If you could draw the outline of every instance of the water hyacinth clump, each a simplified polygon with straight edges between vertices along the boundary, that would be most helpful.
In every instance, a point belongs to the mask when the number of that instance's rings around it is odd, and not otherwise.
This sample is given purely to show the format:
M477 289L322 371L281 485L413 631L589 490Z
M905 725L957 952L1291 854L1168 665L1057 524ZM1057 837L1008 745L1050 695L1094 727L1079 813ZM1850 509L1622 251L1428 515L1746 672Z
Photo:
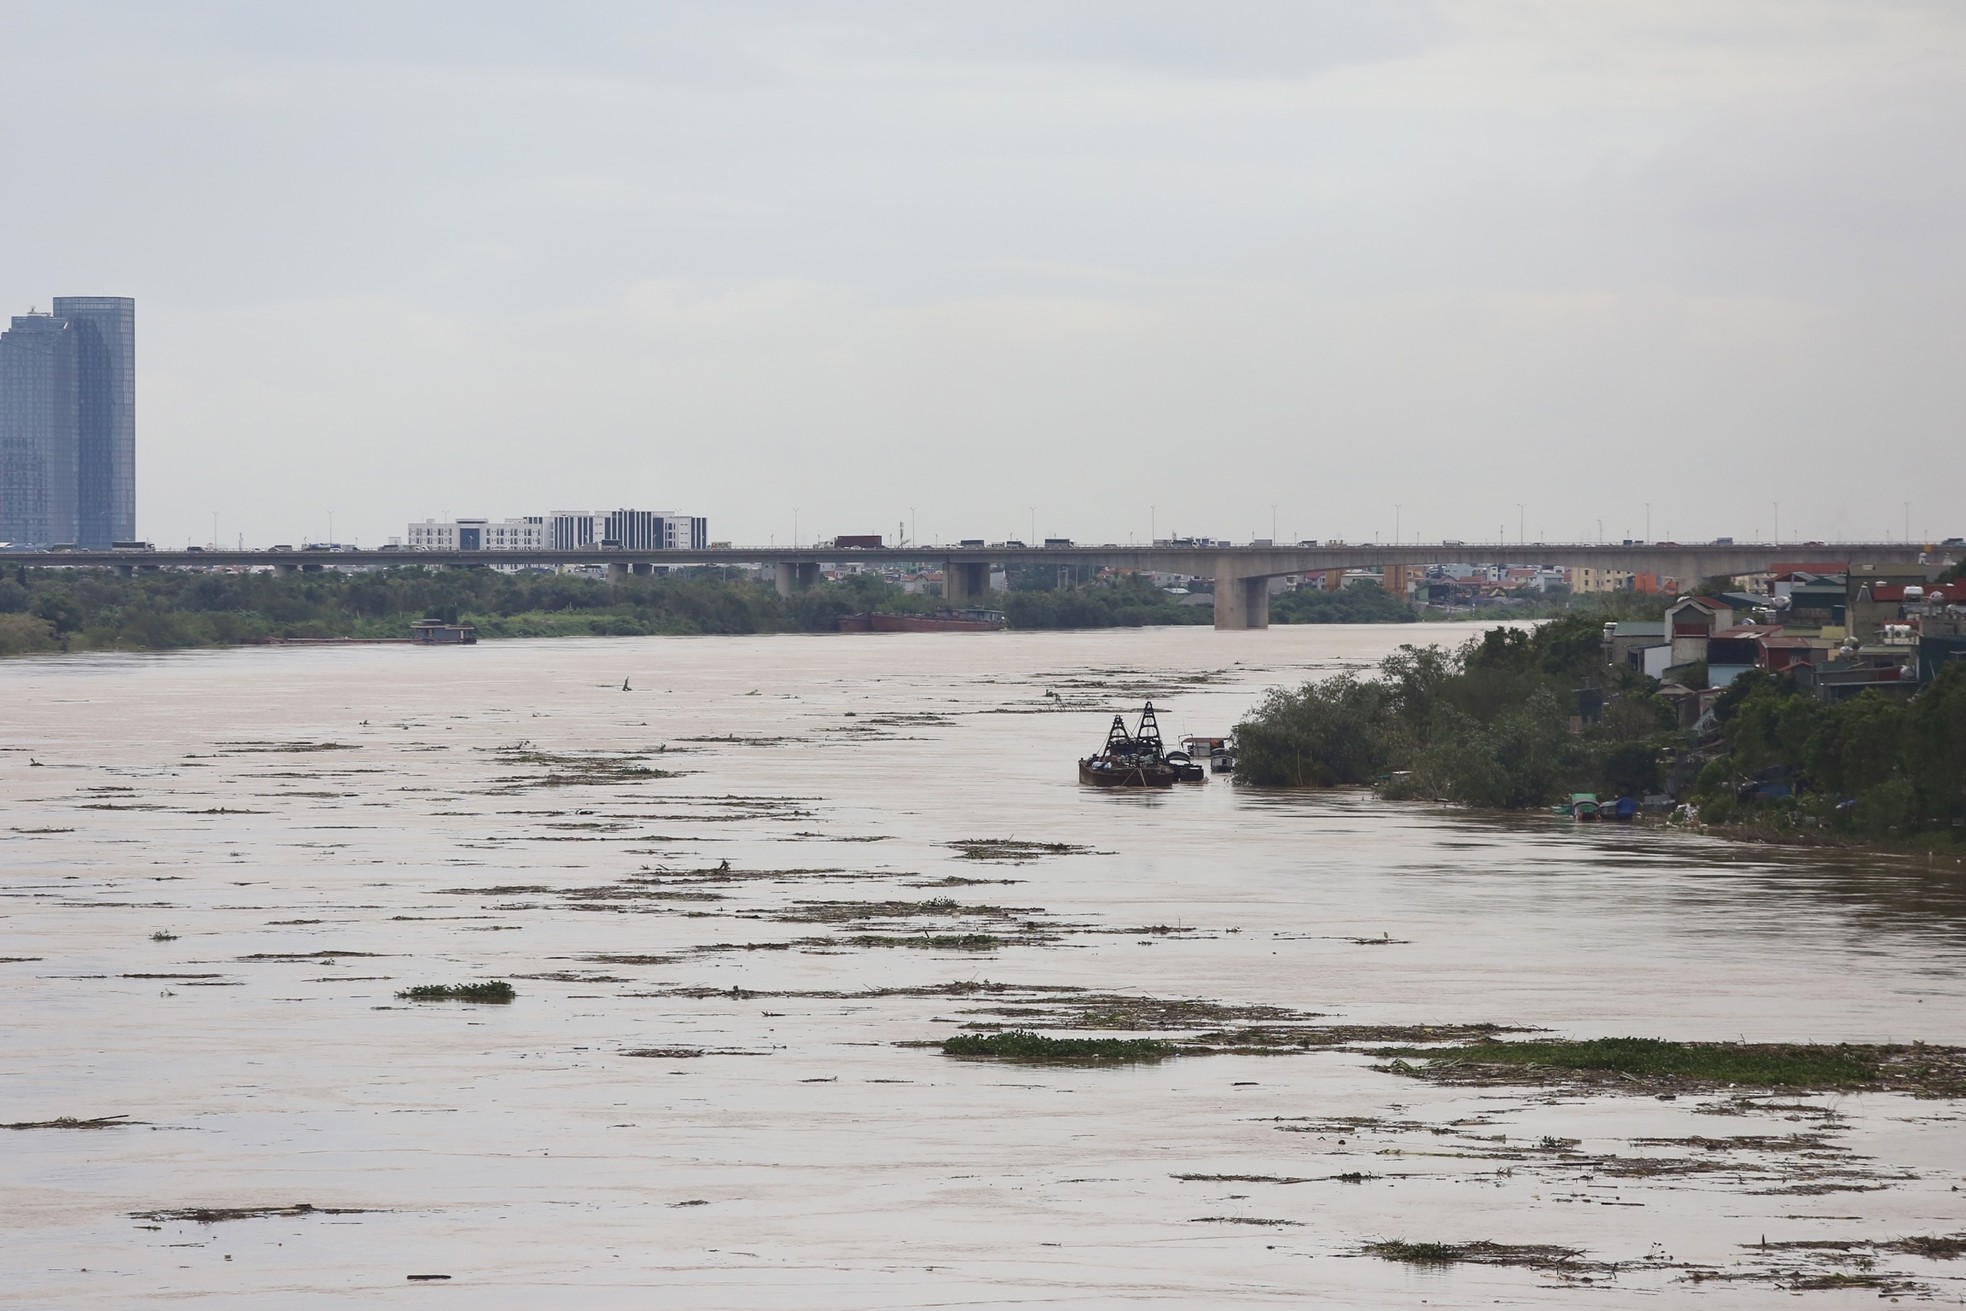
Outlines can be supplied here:
M507 1004L514 1000L516 992L508 982L498 980L479 983L448 985L419 985L400 991L395 995L400 999L415 1001L458 1001L494 1004Z
M988 1058L1027 1063L1083 1064L1153 1063L1178 1054L1173 1044L1155 1039L1086 1038L1054 1038L1027 1030L1013 1030L991 1034L967 1034L948 1038L941 1044L944 1055Z

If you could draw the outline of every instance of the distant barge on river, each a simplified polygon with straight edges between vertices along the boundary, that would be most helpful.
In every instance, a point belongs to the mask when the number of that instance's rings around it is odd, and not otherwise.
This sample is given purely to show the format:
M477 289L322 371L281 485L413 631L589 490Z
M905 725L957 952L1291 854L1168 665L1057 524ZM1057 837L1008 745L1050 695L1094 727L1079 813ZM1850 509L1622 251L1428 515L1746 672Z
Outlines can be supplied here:
M845 633L893 632L987 632L1004 630L1008 624L1002 612L973 609L945 609L924 613L905 613L872 611L843 616L838 621L838 631Z

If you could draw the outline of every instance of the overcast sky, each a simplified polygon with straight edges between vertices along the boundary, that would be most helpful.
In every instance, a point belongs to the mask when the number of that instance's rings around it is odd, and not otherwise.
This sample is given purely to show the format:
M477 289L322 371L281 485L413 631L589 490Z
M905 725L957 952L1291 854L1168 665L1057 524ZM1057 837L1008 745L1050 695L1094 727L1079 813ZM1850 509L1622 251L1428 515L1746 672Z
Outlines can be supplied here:
M226 540L342 539L377 545L413 518L631 506L705 513L720 540L884 532L915 515L921 540L1030 534L1090 541L1207 533L1317 539L1453 538L1642 536L1679 539L1757 534L1815 538L1902 536L1907 500L1914 537L1966 532L1966 6L1955 1L1526 3L1059 3L318 3L0 0L0 309L17 314L60 294L138 298L139 531L161 544Z

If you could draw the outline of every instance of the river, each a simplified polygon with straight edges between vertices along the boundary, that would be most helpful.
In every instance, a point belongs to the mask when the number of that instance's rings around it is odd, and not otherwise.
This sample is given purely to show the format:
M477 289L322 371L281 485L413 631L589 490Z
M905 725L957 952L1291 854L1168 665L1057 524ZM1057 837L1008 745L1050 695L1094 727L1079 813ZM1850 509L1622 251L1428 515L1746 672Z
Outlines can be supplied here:
M1580 1037L1966 1043L1962 878L1921 860L1745 847L1703 836L1238 787L1221 778L1153 795L1098 794L1076 784L1072 763L1151 695L1167 735L1226 732L1268 687L1371 663L1402 641L1459 641L1468 628L1303 626L1268 630L513 641L458 649L298 648L22 659L0 663L0 985L6 998L0 1124L124 1115L120 1127L1 1130L0 1277L19 1305L620 1307L1570 1304L1588 1283L1595 1305L1765 1306L1797 1271L1848 1275L1811 1305L1874 1305L1876 1270L1951 1300L1954 1263L1779 1245L1958 1232L1966 1148L1955 1103L1885 1095L1680 1098L1441 1085L1388 1072L1365 1050L1195 1056L1123 1068L1032 1067L946 1057L932 1044L970 1024L1037 1024L1105 995L1269 1008L1338 1025L1494 1024ZM1360 1254L1377 1239L1565 1246L1581 1263L1413 1265ZM511 1005L403 1002L402 988L498 979L516 987ZM314 1207L226 1220L171 1211Z

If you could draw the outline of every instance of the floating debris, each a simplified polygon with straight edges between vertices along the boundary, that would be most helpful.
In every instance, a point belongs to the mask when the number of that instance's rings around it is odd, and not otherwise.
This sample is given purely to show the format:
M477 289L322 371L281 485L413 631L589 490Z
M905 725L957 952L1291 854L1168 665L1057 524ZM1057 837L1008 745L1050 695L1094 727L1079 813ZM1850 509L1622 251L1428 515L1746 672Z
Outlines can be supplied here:
M417 985L398 992L397 998L413 1001L458 1001L488 1004L506 1004L515 1000L516 992L508 981L499 980L480 983L449 985Z

